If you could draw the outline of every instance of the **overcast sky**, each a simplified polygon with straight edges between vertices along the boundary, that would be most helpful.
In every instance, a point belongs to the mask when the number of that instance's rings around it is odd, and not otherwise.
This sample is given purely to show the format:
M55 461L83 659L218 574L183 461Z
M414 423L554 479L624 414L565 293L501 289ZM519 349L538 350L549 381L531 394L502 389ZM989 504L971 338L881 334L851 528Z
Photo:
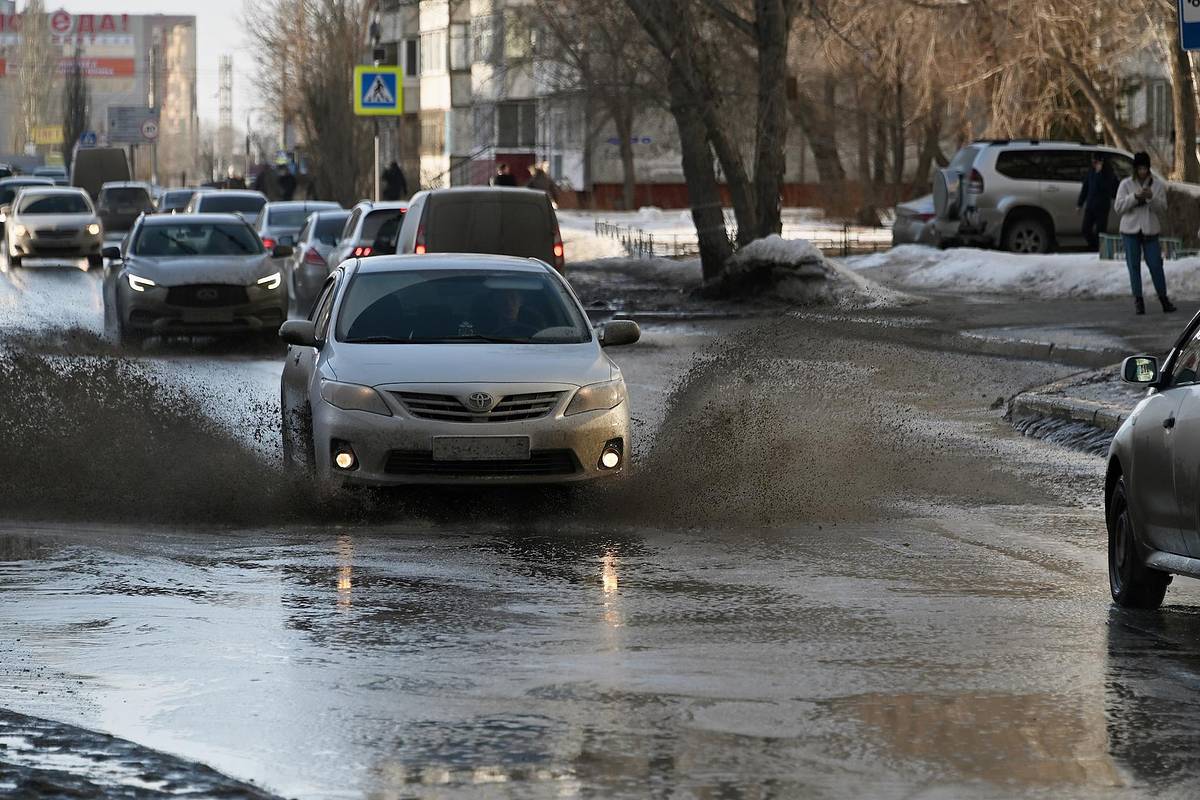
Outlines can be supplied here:
M148 14L174 14L195 16L197 21L197 98L198 112L202 120L211 120L215 125L218 115L218 78L219 56L228 54L234 57L234 122L237 127L244 128L246 115L253 105L266 105L271 100L261 101L251 89L252 65L241 21L243 14L243 0L122 0L67 0L62 3L46 0L45 5L50 12L62 8L71 13ZM18 7L23 8L24 2L19 2Z

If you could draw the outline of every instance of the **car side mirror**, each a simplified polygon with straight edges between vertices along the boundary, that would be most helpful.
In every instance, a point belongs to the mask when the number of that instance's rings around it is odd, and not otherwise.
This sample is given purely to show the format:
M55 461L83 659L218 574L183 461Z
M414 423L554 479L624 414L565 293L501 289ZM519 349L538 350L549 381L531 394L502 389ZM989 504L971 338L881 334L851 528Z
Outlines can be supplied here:
M111 261L118 261L122 260L122 254L120 248L115 246L104 247L102 251L102 257Z
M319 347L315 332L315 323L310 320L290 320L283 323L279 330L279 336L287 344L308 347Z
M277 244L272 251L272 258L284 258L289 257L293 254L294 250L293 246L284 244Z
M1125 359L1122 364L1121 374L1123 382L1139 385L1151 385L1157 383L1160 377L1158 362L1156 358L1148 356L1133 356Z
M601 347L612 347L632 344L640 341L640 328L636 322L629 320L614 320L604 324L598 329Z

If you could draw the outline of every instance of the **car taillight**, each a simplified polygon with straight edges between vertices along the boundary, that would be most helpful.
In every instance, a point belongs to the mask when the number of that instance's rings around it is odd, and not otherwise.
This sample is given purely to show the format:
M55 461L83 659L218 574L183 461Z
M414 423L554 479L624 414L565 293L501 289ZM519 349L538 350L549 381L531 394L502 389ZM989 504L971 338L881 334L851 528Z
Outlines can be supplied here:
M977 169L972 169L968 180L967 191L976 194L980 194L984 193L985 183L982 175Z
M372 253L372 246L360 246L354 248L352 255L356 257L369 257Z
M276 245L276 240L269 237L264 237L263 240L264 247L268 250L273 250Z
M414 250L415 254L422 255L427 253L427 249L425 241L425 230L424 225L420 225L417 231Z
M553 249L554 265L555 269L562 273L565 269L565 249L560 230L556 224L555 231Z
M314 249L308 249L305 254L303 261L307 264L317 266L326 267L327 263L323 257Z

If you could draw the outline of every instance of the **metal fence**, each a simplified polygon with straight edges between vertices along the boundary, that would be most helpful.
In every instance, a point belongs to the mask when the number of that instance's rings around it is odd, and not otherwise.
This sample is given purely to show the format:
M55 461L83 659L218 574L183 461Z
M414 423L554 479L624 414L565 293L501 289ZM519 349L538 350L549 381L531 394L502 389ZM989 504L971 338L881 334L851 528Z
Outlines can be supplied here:
M653 257L679 258L696 256L699 252L699 240L696 234L653 233L631 226L621 225L598 219L595 223L595 232L597 236L615 239L621 243L629 256L642 258ZM806 230L803 236L795 236L791 238L804 238L828 256L846 256L867 254L890 249L891 242L878 238L878 231L871 235L865 235L863 230L846 224L840 231L831 228L829 237L813 237L810 230ZM725 232L732 246L736 247L736 229L726 228ZM783 232L784 238L789 238L786 227Z

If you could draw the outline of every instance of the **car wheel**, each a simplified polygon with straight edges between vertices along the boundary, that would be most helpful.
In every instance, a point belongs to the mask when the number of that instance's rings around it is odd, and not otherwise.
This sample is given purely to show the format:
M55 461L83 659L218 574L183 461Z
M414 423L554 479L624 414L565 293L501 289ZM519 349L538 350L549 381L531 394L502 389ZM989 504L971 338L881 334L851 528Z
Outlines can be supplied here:
M1143 609L1155 609L1160 606L1171 578L1169 574L1149 568L1143 563L1137 543L1129 507L1128 492L1123 475L1113 487L1109 500L1108 526L1108 568L1111 594L1115 603L1121 607Z
M1048 226L1043 222L1035 217L1022 217L1008 223L1005 228L1002 243L1003 249L1010 252L1029 254L1043 254L1049 252L1051 248L1051 235Z

